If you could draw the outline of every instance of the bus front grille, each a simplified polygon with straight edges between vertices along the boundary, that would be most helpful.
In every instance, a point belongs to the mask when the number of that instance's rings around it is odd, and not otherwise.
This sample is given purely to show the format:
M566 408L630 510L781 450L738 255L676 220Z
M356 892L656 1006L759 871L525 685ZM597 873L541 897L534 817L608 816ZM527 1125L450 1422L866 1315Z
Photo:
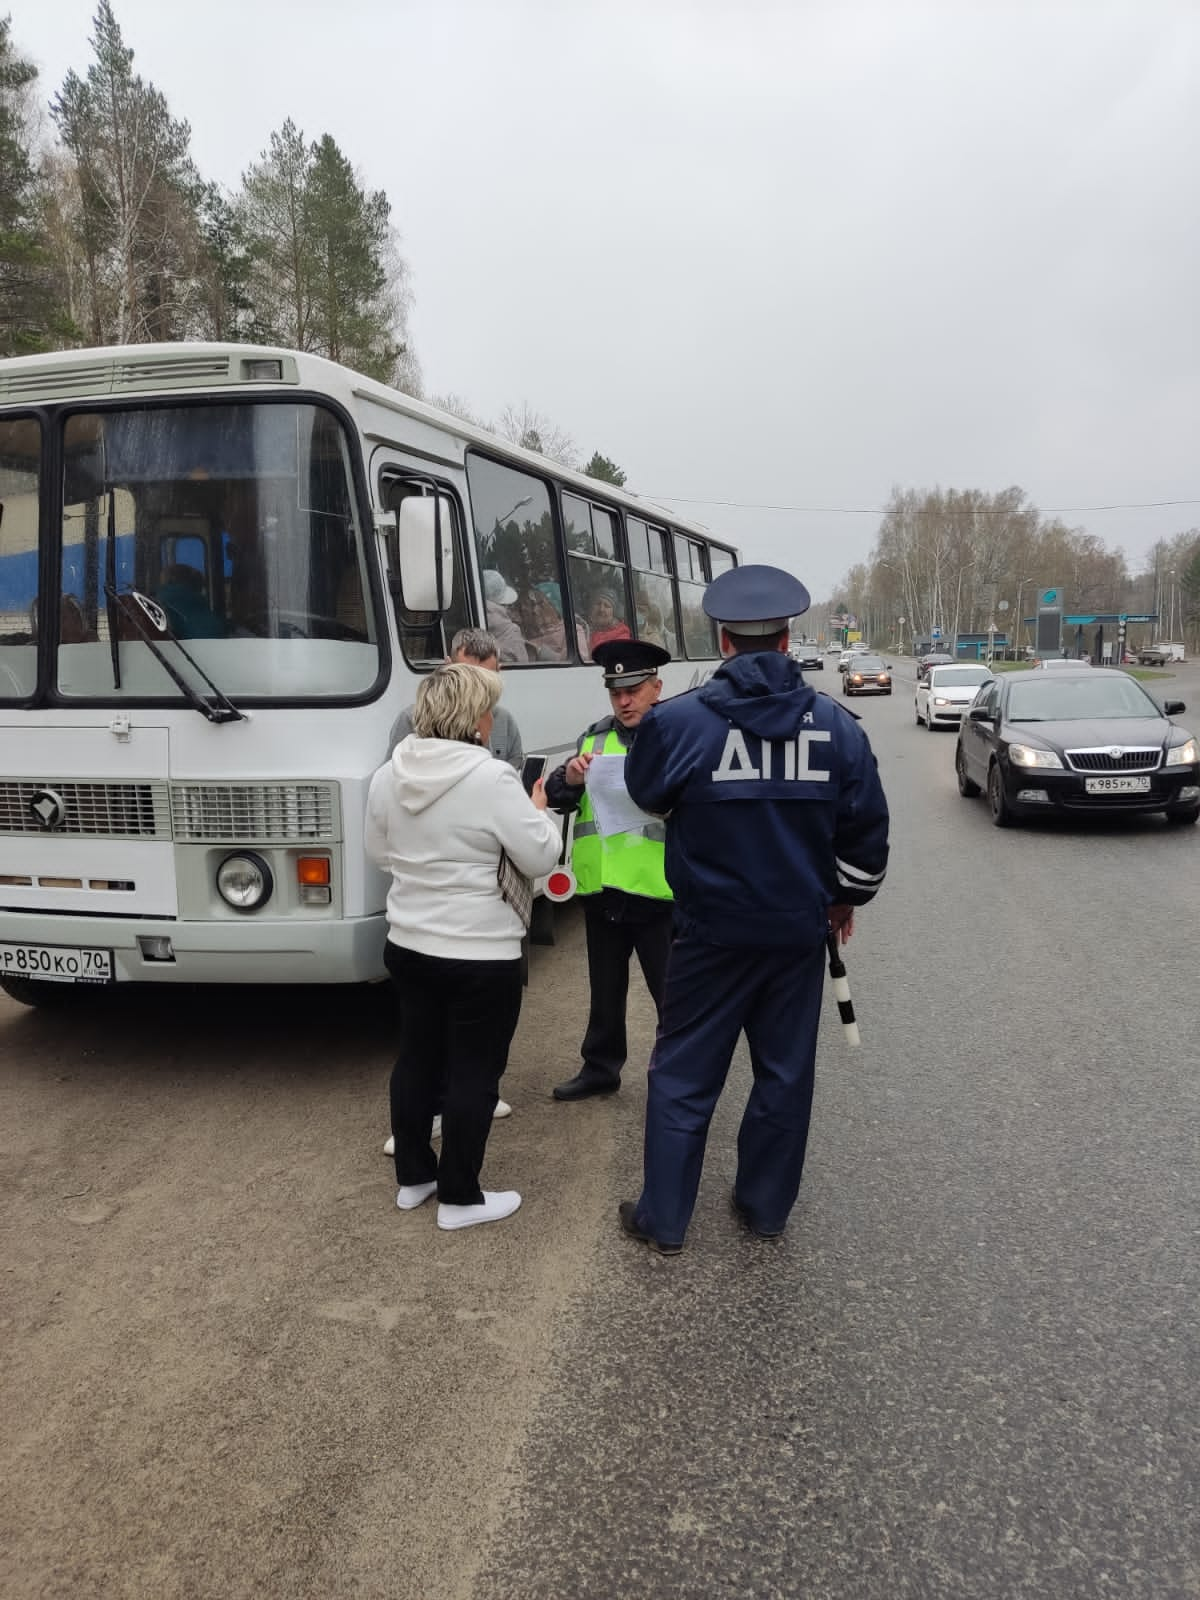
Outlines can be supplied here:
M323 783L285 783L192 783L171 785L171 808L175 839L181 842L227 842L292 843L333 842L338 836L333 786Z
M0 779L0 835L60 835L157 839L171 839L171 830L167 786L160 782L83 782L71 780Z

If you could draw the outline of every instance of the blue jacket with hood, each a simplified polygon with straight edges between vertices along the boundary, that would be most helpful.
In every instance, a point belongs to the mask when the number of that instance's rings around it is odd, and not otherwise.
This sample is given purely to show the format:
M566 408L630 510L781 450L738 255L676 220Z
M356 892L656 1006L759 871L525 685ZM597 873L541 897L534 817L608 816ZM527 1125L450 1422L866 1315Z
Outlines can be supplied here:
M675 897L677 928L705 941L731 947L776 946L782 936L804 949L818 946L826 937L830 904L866 905L884 880L888 854L888 809L871 747L856 718L806 683L797 664L780 652L755 652L727 659L707 684L650 710L641 723L625 767L627 792L642 809L667 818L666 875Z

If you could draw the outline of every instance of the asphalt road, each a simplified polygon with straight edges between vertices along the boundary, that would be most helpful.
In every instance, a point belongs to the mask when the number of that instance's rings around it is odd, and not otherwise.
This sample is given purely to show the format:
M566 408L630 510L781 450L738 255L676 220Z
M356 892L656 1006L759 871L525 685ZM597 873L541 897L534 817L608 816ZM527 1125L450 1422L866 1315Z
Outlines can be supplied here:
M525 1192L519 1216L498 1227L440 1236L428 1211L401 1217L382 1155L390 1019L362 996L244 991L105 1005L76 1017L34 1016L0 1000L0 1258L2 1277L0 1589L6 1596L386 1596L393 1600L622 1600L626 1597L1050 1597L1172 1600L1200 1594L1196 1306L1200 1301L1196 972L1200 833L1157 820L999 831L953 785L953 736L917 729L903 680L891 700L859 702L894 809L893 868L846 954L865 1044L849 1053L830 1005L805 1187L788 1234L774 1245L746 1238L727 1210L736 1128L749 1070L740 1058L714 1124L700 1204L684 1255L657 1259L617 1233L615 1204L636 1192L644 1080L635 1065L615 1100L558 1107L547 1091L573 1067L583 999L581 922L568 914L557 947L538 950L506 1091L516 1113L493 1133L486 1180ZM635 1062L650 1044L650 1010L640 989L633 1004ZM1200 672L1151 685L1200 703Z

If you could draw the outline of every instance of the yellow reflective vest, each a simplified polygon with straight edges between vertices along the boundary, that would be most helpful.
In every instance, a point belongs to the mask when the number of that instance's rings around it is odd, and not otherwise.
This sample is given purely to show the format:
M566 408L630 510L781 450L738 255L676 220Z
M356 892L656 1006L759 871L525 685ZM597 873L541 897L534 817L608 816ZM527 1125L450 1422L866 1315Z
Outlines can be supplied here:
M573 837L572 860L579 895L595 894L608 887L633 895L660 900L672 900L664 869L665 824L656 818L635 832L603 836L598 831L586 788L577 811ZM581 741L580 752L624 756L627 749L613 727L605 735L589 734Z

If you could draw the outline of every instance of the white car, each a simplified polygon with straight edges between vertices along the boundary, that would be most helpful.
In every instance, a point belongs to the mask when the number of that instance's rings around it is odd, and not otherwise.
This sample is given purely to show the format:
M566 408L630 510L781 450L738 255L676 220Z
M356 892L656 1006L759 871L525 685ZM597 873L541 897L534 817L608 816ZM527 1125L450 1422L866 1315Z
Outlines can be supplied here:
M914 698L915 718L918 725L923 723L931 733L939 727L958 727L967 709L974 700L981 685L991 681L994 675L987 666L968 663L932 665L926 677L918 683Z
M840 651L837 667L838 672L844 672L852 661L863 655L872 653L866 645L857 642Z

